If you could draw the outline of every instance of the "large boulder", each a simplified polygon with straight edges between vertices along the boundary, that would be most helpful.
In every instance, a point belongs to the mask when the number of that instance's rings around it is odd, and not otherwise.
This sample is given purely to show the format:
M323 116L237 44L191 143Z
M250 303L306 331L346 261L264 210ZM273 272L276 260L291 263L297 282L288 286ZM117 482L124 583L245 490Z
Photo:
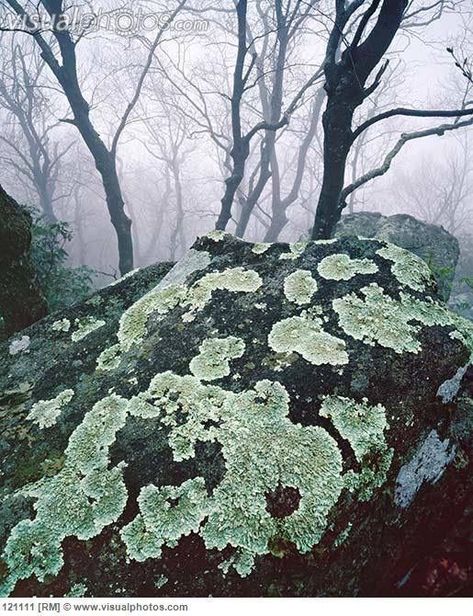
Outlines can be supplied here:
M0 184L0 333L0 338L6 337L28 326L44 317L48 311L47 303L38 283L31 258L32 226L31 216L14 201L4 190Z
M460 254L459 261L456 270L455 277L449 302L452 309L473 321L473 234L466 233L459 236Z
M187 256L162 279L150 270L132 275L81 305L45 320L22 333L29 345L10 340L0 348L0 449L2 453L0 533L0 595L25 596L349 596L402 593L410 570L436 539L460 517L472 479L471 437L473 420L466 404L459 413L458 394L472 348L472 326L435 300L435 284L424 261L386 242L353 238L295 244L251 244L215 232L197 241Z
M449 298L459 256L459 244L456 238L441 227L426 223L406 214L398 214L388 217L376 212L361 212L343 216L337 226L335 235L340 238L352 235L378 239L390 242L415 254L423 259L429 266L437 282L439 295L445 302Z

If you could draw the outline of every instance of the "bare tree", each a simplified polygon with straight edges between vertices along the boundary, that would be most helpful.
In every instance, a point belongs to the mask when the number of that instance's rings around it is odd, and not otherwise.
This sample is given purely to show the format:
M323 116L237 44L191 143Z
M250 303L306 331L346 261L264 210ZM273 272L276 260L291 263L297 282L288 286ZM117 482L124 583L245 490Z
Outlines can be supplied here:
M30 53L25 53L12 38L10 53L6 55L0 73L0 107L3 107L12 119L12 130L10 134L4 131L0 139L7 147L2 159L8 165L14 168L19 176L31 185L37 196L42 213L47 221L53 222L57 220L54 210L55 203L61 196L58 192L59 177L61 172L61 162L74 144L71 140L61 147L59 141L52 139L52 133L60 124L52 115L48 100L40 83L44 66L33 49Z
M152 64L155 52L168 25L161 27L149 47L146 60L141 69L134 92L116 128L110 147L105 144L92 120L90 104L86 99L81 86L76 49L81 36L74 37L72 31L57 25L68 23L66 11L63 0L41 0L40 5L45 9L51 20L53 41L48 41L42 32L35 27L35 23L28 11L26 2L21 3L16 0L5 0L16 14L24 20L41 51L42 58L54 75L69 103L74 118L65 120L77 128L92 156L103 183L109 214L117 236L120 272L124 274L133 268L133 244L131 230L131 221L125 211L125 205L118 176L116 156L119 142L140 97L146 77ZM174 19L187 0L180 0L171 15L170 20ZM36 3L32 3L32 10ZM57 45L59 57L56 52Z
M230 220L235 195L245 175L246 162L250 154L250 143L259 131L274 132L286 125L288 121L288 113L281 114L278 105L273 104L270 121L262 120L246 131L243 130L241 112L242 99L249 88L254 87L250 79L257 62L257 53L253 50L249 63L246 62L253 45L248 41L248 30L247 15L248 9L247 0L239 0L236 6L238 25L238 40L237 55L233 75L233 82L231 102L232 147L230 153L232 163L231 174L225 181L225 192L221 202L221 210L216 225L216 229L224 230ZM282 0L277 0L276 4L280 10Z
M459 121L460 116L472 116L473 109L439 110L428 110L410 109L399 107L373 116L353 130L354 111L378 88L388 65L387 61L374 73L393 41L405 18L413 19L415 15L406 13L409 0L372 0L363 13L358 12L366 4L364 0L355 0L347 5L345 0L336 0L335 22L329 37L324 66L327 96L327 106L323 116L324 140L324 166L323 179L312 234L313 239L330 237L346 204L346 200L352 192L372 179L387 172L393 160L408 142L431 135L441 135L473 123L473 119ZM397 116L426 118L437 117L456 118L454 123L403 134L380 166L367 173L344 188L347 161L350 150L355 142L366 130L380 122ZM346 42L350 28L355 30L350 42ZM351 28L354 19L358 19L356 27ZM372 80L368 85L368 80L374 72Z
M473 162L471 157L470 146L471 141L467 132L463 132L446 152L440 161L434 162L424 156L416 166L409 170L399 171L394 177L391 188L393 197L405 209L432 224L440 225L457 237L465 228L471 219L473 211Z
M284 96L287 92L287 72L290 50L297 46L304 25L313 8L314 2L282 2L278 0L270 10L263 11L260 1L257 3L259 16L265 29L264 43L261 52L257 52L254 44L252 50L258 75L257 84L263 115L267 122L274 125L283 113ZM317 128L320 111L323 100L323 92L318 92L309 111L309 116L304 129L305 134L298 148L294 182L283 198L281 191L281 169L277 148L277 133L273 130L266 130L260 144L260 155L250 176L248 193L243 203L236 230L237 235L243 237L251 215L260 199L269 180L271 180L271 212L265 238L274 242L287 222L286 213L288 208L298 197L305 167L306 158ZM317 71L296 95L285 114L288 119L294 110L303 94L321 75L321 71ZM274 46L270 45L269 34L274 30L276 39Z

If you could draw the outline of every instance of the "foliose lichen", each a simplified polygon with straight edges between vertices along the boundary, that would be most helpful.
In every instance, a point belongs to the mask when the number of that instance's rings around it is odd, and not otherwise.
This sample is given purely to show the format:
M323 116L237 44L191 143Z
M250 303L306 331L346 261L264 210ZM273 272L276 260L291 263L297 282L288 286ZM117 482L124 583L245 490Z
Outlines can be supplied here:
M330 418L339 433L350 445L361 468L361 473L350 471L345 475L345 486L352 491L356 491L359 500L367 500L371 497L374 490L384 484L391 464L394 452L387 445L384 432L390 428L386 418L386 410L382 405L370 406L367 400L359 403L347 398L339 397L325 398L320 411L320 416Z
M317 292L318 288L317 282L313 277L311 272L307 270L298 270L286 277L284 284L284 293L287 299L291 302L301 305L309 304L311 302L313 295Z
M69 591L66 595L66 597L74 598L78 598L85 597L87 592L88 592L88 589L86 585L82 583L77 583L72 586Z
M262 284L262 280L256 272L239 267L207 274L189 288L184 282L189 274L206 267L210 261L208 252L191 250L187 257L166 276L157 287L144 296L134 304L122 315L117 336L122 350L126 351L141 341L146 331L146 325L149 317L153 314L159 319L178 306L183 306L189 308L189 312L183 318L188 321L193 319L196 312L203 309L212 296L213 292L219 289L231 292L255 292Z
M56 321L52 324L52 330L58 332L65 332L65 333L69 332L71 325L71 323L69 319L65 318L60 320Z
M383 289L378 284L374 283L366 287L362 288L360 292L364 299L353 293L333 301L333 309L338 314L340 325L347 334L354 338L372 346L376 344L389 348L400 354L404 352L417 353L421 350L421 344L417 337L423 326L450 326L458 328L465 344L469 346L471 342L471 325L465 320L450 312L445 306L430 299L420 300L406 293L400 293L400 301L385 294Z
M160 558L162 547L168 544L172 545L182 537L199 530L200 525L208 512L208 498L204 481L201 477L186 481L179 487L170 486L158 487L151 485L142 488L138 500L140 514L129 524L122 529L121 536L127 547L129 557L138 561L142 561L152 558Z
M106 323L105 321L91 317L83 317L85 318L75 320L75 324L77 327L76 331L74 331L71 337L73 342L78 342L82 340L98 329L104 326Z
M23 496L34 499L35 518L22 520L14 527L8 539L2 556L10 572L0 590L0 595L8 595L18 581L34 575L42 582L47 575L57 575L63 565L62 542L66 537L74 536L81 540L87 540L99 534L104 527L116 521L124 509L127 498L127 492L122 475L122 464L109 469L108 450L115 440L117 432L125 425L127 414L127 401L114 394L97 403L72 434L65 452L65 461L62 470L54 477L45 477L36 483L25 487L20 491Z
M249 293L255 293L262 285L263 281L257 272L240 267L230 268L220 272L212 272L207 274L195 283L190 289L189 295L186 300L185 305L189 306L193 312L194 311L203 309L212 297L212 293L217 290L225 290L230 292Z
M293 243L289 245L289 253L282 253L279 257L280 260L296 260L300 258L304 253L309 243L310 242L304 241L298 241L300 242Z
M432 273L426 262L416 255L408 251L393 244L389 244L378 250L376 253L385 259L393 262L391 269L393 274L402 285L407 286L416 291L424 291L432 277Z
M264 254L272 245L273 244L267 243L254 243L252 247L252 252L259 255Z
M97 370L102 371L110 371L116 369L120 365L121 359L121 353L122 349L120 344L116 344L103 350L97 359Z
M180 303L186 297L186 289L183 285L177 284L171 284L163 288L159 285L136 302L123 314L120 320L119 329L117 336L122 350L126 351L130 349L132 345L137 344L142 340L146 332L146 326L148 319L151 314L162 316L166 314Z
M334 546L336 547L340 547L341 546L345 543L349 536L353 527L353 523L349 523L345 528L338 536L335 540L334 542Z
M195 529L200 518L199 532L208 548L222 549L229 545L244 551L247 565L259 554L268 553L270 539L281 536L294 543L301 552L307 552L319 541L326 527L328 513L337 501L343 486L341 454L335 440L321 427L303 427L292 423L288 417L290 396L279 382L261 381L251 390L238 394L214 386L204 385L194 377L176 375L169 372L157 375L144 395L130 402L131 413L143 417L158 417L170 429L169 440L176 461L194 457L196 442L215 441L221 444L227 470L224 478L211 495L204 498L203 488L199 493L199 506L189 518L189 528ZM152 507L154 519L147 527L143 521L143 507L141 512L124 534L124 539L131 548L130 556L138 553L141 559L147 553L156 554L169 539L163 532L149 534L149 528L166 528L167 509ZM277 520L267 511L266 494L281 485L300 489L301 499L298 509L286 518ZM140 533L151 537L149 546L139 542ZM184 413L187 421L178 420ZM185 516L180 518L180 525L184 524ZM241 573L250 573L240 566Z
M208 232L205 237L214 241L217 242L223 241L227 235L230 237L232 237L224 231L218 230L213 230L215 231Z
M377 265L372 261L368 259L351 259L348 254L338 253L327 257L322 260L318 267L318 272L324 279L338 281L343 280L347 281L359 274L367 275L368 274L374 274L379 271Z
M23 336L19 339L16 339L11 342L9 346L9 354L13 356L23 352L29 352L29 348L31 343L30 336Z
M46 401L43 400L39 401L33 405L27 419L37 424L40 429L48 428L54 426L62 412L63 408L71 401L74 395L74 390L70 389L67 389L54 398Z
M113 287L134 276L135 274L139 272L141 268L135 268L109 284L108 287Z
M329 364L334 365L343 365L348 364L349 360L345 342L323 330L323 324L320 318L308 315L291 317L278 322L273 326L268 338L269 347L277 353L297 353L309 362L315 365Z
M202 381L213 381L224 377L230 375L230 360L242 357L245 351L245 345L244 341L236 337L231 336L226 338L216 338L204 340L199 349L200 353L197 357L193 358L190 363L190 369L191 373Z

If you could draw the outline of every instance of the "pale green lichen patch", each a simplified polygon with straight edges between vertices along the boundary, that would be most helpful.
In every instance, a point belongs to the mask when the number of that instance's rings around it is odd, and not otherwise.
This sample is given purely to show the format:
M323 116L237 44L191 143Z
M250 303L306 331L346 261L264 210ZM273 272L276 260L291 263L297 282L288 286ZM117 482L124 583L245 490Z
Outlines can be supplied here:
M291 353L295 352L314 365L322 365L326 364L337 365L343 365L348 364L349 360L345 342L323 330L323 321L316 316L297 316L282 320L274 325L268 337L268 343L271 349L277 353Z
M71 336L73 342L78 342L82 340L98 329L102 327L106 324L105 321L97 319L93 317L83 317L85 318L75 320L75 324L77 327L76 331Z
M317 292L318 288L317 283L312 276L311 272L307 270L298 270L286 277L284 284L284 293L287 299L291 302L301 305L309 304L311 302L313 295Z
M357 460L361 465L361 473L350 471L344 476L346 485L351 491L356 491L360 500L367 500L372 497L373 490L384 484L393 458L393 450L388 448L385 438L385 432L389 427L386 417L386 410L382 405L370 406L365 399L362 403L357 403L351 399L340 397L325 398L320 411L320 415L330 419L341 436L349 442Z
M65 595L66 597L75 598L85 597L87 592L88 592L88 589L86 585L82 583L78 583L73 585L67 594Z
M120 320L118 334L117 334L121 349L125 351L129 350L134 344L139 344L146 332L146 325L150 316L154 314L160 318L179 305L186 296L188 289L184 283L189 275L208 266L211 260L210 254L205 251L199 251L191 249L171 270L160 282L157 286L141 298L125 311Z
M64 465L61 471L53 477L46 477L34 484L25 487L20 492L23 496L35 499L34 508L36 514L33 520L24 520L15 526L8 539L2 556L9 570L9 574L1 591L11 592L17 581L34 575L42 582L47 575L57 575L63 564L61 543L66 537L74 536L81 540L87 540L99 534L104 527L116 521L123 511L127 500L127 492L123 479L121 465L109 469L108 450L115 440L117 432L126 424L128 402L115 394L98 402L72 434L66 451Z
M116 280L112 282L108 285L109 288L117 285L132 277L139 272L141 268L137 268L128 272L124 275Z
M208 499L204 481L201 477L186 481L179 487L169 486L157 487L153 485L148 485L142 489L138 498L140 513L133 521L122 529L121 536L127 547L129 557L138 561L143 561L149 558L160 558L162 547L168 544L172 545L182 537L198 531L201 523L208 513Z
M224 270L220 272L214 272L207 274L193 285L190 290L189 295L185 304L190 306L192 311L203 309L210 300L214 291L219 290L225 290L230 292L247 293L252 293L257 291L263 284L262 280L258 273L252 270L248 270L242 267L237 267Z
M385 294L383 289L378 284L374 283L360 290L364 300L353 293L333 301L333 307L339 318L340 325L347 334L369 345L377 344L392 349L399 354L405 352L418 353L421 349L421 344L417 338L422 326L452 326L465 333L464 337L465 343L468 347L468 327L463 323L464 319L452 313L443 305L435 302L429 298L423 301L404 293L400 293L401 301L396 300Z
M226 576L232 567L241 577L247 577L253 570L255 563L255 554L247 550L239 549L231 557L224 561L218 566L223 572Z
M320 411L321 416L330 418L336 428L342 437L349 442L358 461L361 462L366 455L375 450L386 449L384 433L389 427L386 417L386 409L381 405L372 406L368 405L366 400L361 403L357 403L349 398L337 397L325 398Z
M129 350L133 344L139 343L145 334L147 321L152 314L161 318L175 308L179 306L189 307L189 311L182 319L189 321L193 319L196 311L203 309L212 296L213 292L219 289L234 292L255 292L262 284L262 280L256 272L239 267L218 272L213 272L204 276L191 287L186 286L184 282L188 275L207 266L210 261L209 253L191 250L185 259L176 266L161 282L157 287L144 296L134 304L121 316L118 337L121 348L125 351Z
M332 238L330 239L323 239L315 240L313 243L317 245L331 245L338 242L340 240L337 238Z
M286 253L282 253L279 258L281 260L296 260L300 258L304 253L306 249L310 242L304 241L300 241L289 245L290 252Z
M118 334L118 339L123 350L129 350L133 344L137 344L142 340L146 330L146 326L148 319L151 314L164 315L172 309L179 305L180 301L184 299L187 291L186 287L180 284L172 284L163 288L157 287L145 295L128 309L121 317Z
M226 464L226 474L211 496L204 496L203 489L199 493L198 506L184 509L190 513L187 519L181 514L178 528L188 533L197 527L207 547L222 549L229 545L236 548L246 557L234 567L243 575L249 574L255 555L269 553L269 540L279 537L293 542L301 552L307 552L319 541L326 528L328 513L337 501L343 486L341 454L334 439L322 427L303 427L292 423L288 418L289 398L285 388L277 382L263 381L256 384L254 389L238 394L210 385L204 385L193 376L181 377L170 372L156 375L142 400L150 407L145 416L152 417L151 408L155 409L154 417L158 417L170 430L169 441L177 461L194 457L196 442L219 442ZM150 500L148 505L140 504L140 514L124 531L123 537L129 548L130 557L146 558L157 554L170 539L169 528L173 528L172 539L179 532L168 519L168 508L154 506ZM295 487L302 495L298 510L283 519L273 518L267 510L266 494L277 489L279 485ZM159 500L163 495L156 487L151 492ZM142 513L149 508L150 516L146 524ZM138 404L138 415L144 416L142 407ZM136 401L130 403L131 413Z
M272 244L268 243L254 243L252 247L252 252L259 255L264 254L270 248Z
M415 338L420 328L412 322L411 316L399 302L384 294L383 289L376 284L373 284L360 290L365 298L361 299L354 293L333 301L333 307L339 318L340 325L347 334L369 345L379 344L400 353L407 352L418 353L421 348L420 342Z
M121 348L120 344L116 344L104 350L97 359L97 369L101 371L108 371L115 370L120 365L121 359Z
M392 272L399 282L403 285L408 286L412 289L418 291L424 291L427 284L432 280L432 273L429 267L421 258L408 251L393 244L389 244L376 252L385 259L393 262L392 268Z
M353 527L353 523L349 523L336 539L334 543L335 547L339 547L345 543L349 536Z
M74 391L71 389L67 389L54 398L46 401L42 400L34 404L27 418L29 420L37 424L40 429L48 428L55 425L63 409L72 399L74 395Z
M318 272L324 279L339 281L343 280L347 281L359 274L365 275L378 273L378 266L372 261L368 259L351 259L347 254L339 253L327 257L322 260L318 267Z
M238 338L232 336L225 338L206 339L200 346L200 354L191 360L190 367L191 373L202 381L212 381L230 375L230 360L242 357L245 351L245 346L244 341Z
M69 319L65 318L64 319L56 321L52 324L52 330L58 332L65 332L65 333L69 332L71 325L71 323Z
M229 237L233 237L229 234L228 234L224 231L218 230L213 230L215 231L208 232L204 237L212 240L216 242L218 242L223 241L227 236Z

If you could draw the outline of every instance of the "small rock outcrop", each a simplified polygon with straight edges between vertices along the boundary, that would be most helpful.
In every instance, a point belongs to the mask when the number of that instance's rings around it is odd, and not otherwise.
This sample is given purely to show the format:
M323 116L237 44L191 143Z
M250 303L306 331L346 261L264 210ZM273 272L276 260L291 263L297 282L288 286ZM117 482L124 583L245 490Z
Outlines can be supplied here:
M48 307L38 283L30 255L32 237L31 233L32 221L30 215L17 204L0 185L0 315L3 319L5 332L8 336L28 326L44 317L47 313Z
M458 424L454 423L472 347L472 324L453 314L435 298L436 285L424 260L387 242L354 238L294 244L249 244L219 232L199 239L187 255L161 281L162 270L151 269L131 275L77 307L46 319L0 347L0 450L2 454L0 533L0 596L359 596L401 592L409 571L433 541L459 517L472 480L471 423L464 407ZM17 347L26 336L30 344Z
M389 242L414 253L428 263L438 284L440 297L446 301L449 297L455 274L455 270L459 257L459 245L457 239L441 227L426 223L406 214L398 214L388 217L376 212L361 212L343 216L337 227L335 235L339 238L352 235L378 239Z

